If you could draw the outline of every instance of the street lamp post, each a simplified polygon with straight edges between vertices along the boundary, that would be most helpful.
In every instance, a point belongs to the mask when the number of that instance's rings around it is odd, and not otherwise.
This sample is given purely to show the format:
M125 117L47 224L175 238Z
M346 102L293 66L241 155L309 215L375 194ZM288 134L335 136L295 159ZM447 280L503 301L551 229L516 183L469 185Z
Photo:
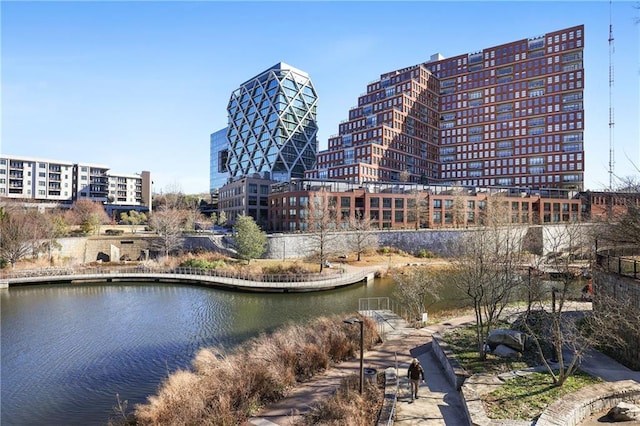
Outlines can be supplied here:
M363 386L364 370L363 366L364 340L364 333L363 326L364 322L357 318L352 318L342 321L349 324L359 323L360 327L360 359L359 382L359 392L361 396L363 392Z

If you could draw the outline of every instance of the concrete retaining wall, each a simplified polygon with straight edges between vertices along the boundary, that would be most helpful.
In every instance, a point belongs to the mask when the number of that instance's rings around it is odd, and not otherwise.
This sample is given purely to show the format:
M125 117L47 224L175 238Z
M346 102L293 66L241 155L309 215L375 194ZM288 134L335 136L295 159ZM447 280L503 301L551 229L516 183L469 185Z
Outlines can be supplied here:
M398 393L398 378L394 367L390 367L385 370L385 395L382 408L378 418L377 426L385 426L393 424L395 416Z
M443 368L450 383L459 391L465 381L470 375L461 366L453 353L449 348L449 344L444 341L439 333L434 333L432 336L433 353L439 361Z
M69 260L73 264L93 262L101 259L107 261L106 256L112 261L118 261L123 257L136 261L146 249L152 251L152 246L155 236L151 234L125 234L118 236L101 236L62 238L57 240L61 247L53 251L54 256L61 260ZM228 248L229 242L224 240L229 238L221 235L186 235L183 239L183 249L188 251L195 250L216 251L231 255L232 251ZM112 258L112 253L119 253L118 259ZM113 251L112 246L118 250Z

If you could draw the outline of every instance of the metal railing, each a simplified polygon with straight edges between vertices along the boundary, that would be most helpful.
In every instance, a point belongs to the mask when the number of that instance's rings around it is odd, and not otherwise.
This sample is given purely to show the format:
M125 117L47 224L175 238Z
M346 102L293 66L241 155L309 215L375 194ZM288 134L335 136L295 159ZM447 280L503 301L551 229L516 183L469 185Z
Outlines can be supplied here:
M201 268L184 267L172 268L158 268L145 266L123 267L98 267L54 267L29 270L18 270L0 271L0 280L27 283L67 280L90 280L94 279L111 280L162 278L189 281L197 281L228 286L278 289L310 288L320 289L352 284L363 280L366 276L365 272L360 273L306 274L254 274L248 273L240 274Z
M389 310L389 297L370 297L368 298L360 298L358 301L358 311L363 315L373 319L376 325L376 331L383 341L384 341L386 337L385 322L384 318L376 311L385 310Z
M358 302L358 311L366 311L385 310L389 310L390 302L389 297L369 297L367 298L360 298Z
M636 279L640 279L640 249L636 248L617 248L615 249L599 251L596 256L598 266L603 270Z
M324 280L340 277L344 275L342 272L329 274L312 273L310 274L273 274L251 273L237 273L226 271L218 271L214 269L188 267L166 268L159 268L143 266L121 267L101 267L52 267L24 270L6 270L0 271L0 278L5 279L48 276L87 275L122 274L166 274L189 275L213 277L242 279L254 281L269 282L302 282Z

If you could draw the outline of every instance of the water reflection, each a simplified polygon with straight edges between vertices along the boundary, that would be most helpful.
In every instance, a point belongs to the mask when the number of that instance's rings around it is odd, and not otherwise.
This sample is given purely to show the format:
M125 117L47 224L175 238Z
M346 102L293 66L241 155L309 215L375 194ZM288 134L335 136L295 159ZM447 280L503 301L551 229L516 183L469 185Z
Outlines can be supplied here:
M191 286L154 284L89 285L14 287L0 292L2 333L1 337L2 391L1 424L6 425L80 425L105 424L116 403L116 393L131 405L145 401L146 396L154 393L162 379L177 368L188 368L197 350L202 347L216 345L231 347L264 331L269 331L289 321L303 321L316 316L352 312L357 309L359 298L390 296L393 290L393 282L377 280L372 284L316 293L271 294L237 293Z

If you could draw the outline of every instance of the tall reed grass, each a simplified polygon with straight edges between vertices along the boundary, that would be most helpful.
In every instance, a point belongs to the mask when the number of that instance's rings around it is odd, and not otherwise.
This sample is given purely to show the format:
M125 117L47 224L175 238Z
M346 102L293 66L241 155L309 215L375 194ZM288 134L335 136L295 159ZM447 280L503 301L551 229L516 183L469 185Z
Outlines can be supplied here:
M377 424L379 413L382 407L384 396L383 385L384 379L375 384L367 382L363 389L363 394L359 395L359 377L355 375L344 379L339 389L329 398L311 407L310 411L303 416L302 420L296 422L294 426L311 426L315 425L332 426L360 426Z
M262 334L229 352L216 348L200 349L193 362L191 370L179 370L171 374L161 385L156 395L149 397L147 403L136 405L131 423L142 425L235 425L240 424L263 406L284 398L289 390L299 382L305 381L334 364L355 357L359 352L359 329L343 322L344 316L321 317L304 324L290 324L270 334ZM379 341L375 325L370 319L364 317L364 347L368 350Z

